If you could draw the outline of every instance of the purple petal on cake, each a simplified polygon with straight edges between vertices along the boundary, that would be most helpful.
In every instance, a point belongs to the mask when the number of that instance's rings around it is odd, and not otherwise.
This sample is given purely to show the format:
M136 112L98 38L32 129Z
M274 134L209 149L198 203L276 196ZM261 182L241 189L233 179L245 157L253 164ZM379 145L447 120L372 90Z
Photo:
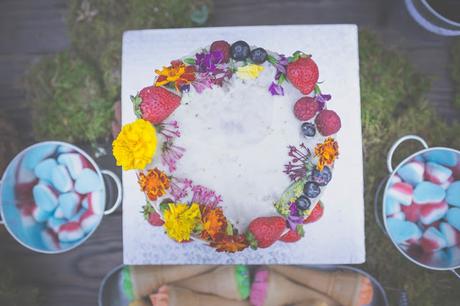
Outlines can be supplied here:
M222 198L221 196L216 194L215 191L208 189L208 188L201 185L196 185L192 187L193 196L192 199L192 203L196 203L210 207L212 209L216 207L221 201L222 203Z
M217 65L221 63L223 59L223 52L219 50L215 50L217 51L207 52L197 53L196 56L196 61L197 71L200 72L206 73L207 72L213 73L215 70Z
M171 141L168 141L163 144L161 155L161 161L163 165L168 167L169 171L169 172L173 173L176 169L176 162L181 158L182 158L184 151L185 153L185 148L178 146L174 145Z
M159 133L163 135L166 139L166 142L171 142L174 138L182 136L179 130L179 126L177 120L172 120L174 121L164 122L160 123L157 128Z
M327 102L331 99L331 95L329 94L320 94L322 93L315 95L315 98L319 105L319 110L320 110L324 109L326 102Z
M186 179L174 177L171 180L170 190L170 194L173 198L174 201L178 201L187 196L189 191L190 191L192 186L192 182L190 179Z
M269 87L269 91L273 97L275 95L279 95L283 96L284 94L284 90L282 86L277 84L274 82L273 81Z
M299 213L296 205L293 201L290 205L290 213L287 219L289 226L291 230L295 230L297 225L299 224L303 224L304 217L299 215Z

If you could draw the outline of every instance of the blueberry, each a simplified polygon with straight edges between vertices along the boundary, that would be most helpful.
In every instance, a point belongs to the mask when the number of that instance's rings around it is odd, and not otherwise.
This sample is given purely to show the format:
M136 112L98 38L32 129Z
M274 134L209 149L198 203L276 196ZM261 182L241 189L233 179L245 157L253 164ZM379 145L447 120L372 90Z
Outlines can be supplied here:
M311 206L311 202L307 197L302 195L296 201L296 205L297 209L302 210L307 210Z
M311 178L312 178L313 181L317 183L321 186L325 186L326 185L331 181L332 177L332 173L329 167L325 166L322 171L320 171L315 168L313 169Z
M249 57L250 52L250 48L248 44L244 41L238 41L232 44L230 49L231 55L232 58L237 61L242 61Z
M261 64L266 61L268 55L265 49L261 48L257 48L253 50L252 50L250 54L250 57L252 61L256 64Z
M315 182L307 182L304 187L304 194L309 198L316 198L320 193L321 192L319 184Z
M316 128L314 124L309 122L306 122L301 125L301 130L304 136L308 137L312 137L315 136L316 132Z

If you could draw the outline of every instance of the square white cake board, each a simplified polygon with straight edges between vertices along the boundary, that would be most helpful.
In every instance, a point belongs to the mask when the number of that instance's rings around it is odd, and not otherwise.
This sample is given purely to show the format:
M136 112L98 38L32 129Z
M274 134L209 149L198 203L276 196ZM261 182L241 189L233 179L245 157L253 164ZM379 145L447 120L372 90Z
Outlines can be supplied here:
M321 88L323 92L332 94L333 99L329 103L329 107L337 112L342 120L342 128L337 137L340 148L340 156L336 163L332 180L321 200L325 203L325 214L318 222L305 226L305 237L298 242L291 244L279 242L268 248L256 250L248 249L235 254L219 253L213 249L198 242L179 244L168 238L161 227L153 227L144 220L141 211L145 201L145 196L139 189L135 171L123 171L123 244L124 264L297 264L356 264L365 262L364 206L363 191L363 171L358 48L358 34L356 25L297 25L295 26L264 26L150 30L130 31L125 33L123 39L122 70L122 124L130 123L136 119L130 99L130 95L135 95L141 88L152 85L155 75L154 70L168 65L171 60L181 57L216 40L224 39L230 42L245 40L251 45L261 46L269 50L289 55L298 50L313 54L320 71Z

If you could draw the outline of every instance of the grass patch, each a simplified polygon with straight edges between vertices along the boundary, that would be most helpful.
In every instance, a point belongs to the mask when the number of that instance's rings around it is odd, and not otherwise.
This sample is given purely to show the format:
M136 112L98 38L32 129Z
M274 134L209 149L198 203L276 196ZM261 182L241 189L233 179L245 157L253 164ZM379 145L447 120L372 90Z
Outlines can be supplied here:
M373 200L377 185L387 173L386 164L386 155L391 144L405 134L418 134L433 146L443 145L460 149L460 140L458 136L459 124L448 126L436 112L423 98L429 87L428 79L418 74L404 57L396 52L388 50L370 33L360 32L360 58L361 90L365 167L366 239L367 261L364 267L387 287L404 289L408 291L411 305L423 306L427 305L455 305L460 298L460 292L455 290L458 280L449 272L438 272L425 270L412 263L403 256L399 252L377 226L373 213ZM396 162L421 147L410 145L399 150Z

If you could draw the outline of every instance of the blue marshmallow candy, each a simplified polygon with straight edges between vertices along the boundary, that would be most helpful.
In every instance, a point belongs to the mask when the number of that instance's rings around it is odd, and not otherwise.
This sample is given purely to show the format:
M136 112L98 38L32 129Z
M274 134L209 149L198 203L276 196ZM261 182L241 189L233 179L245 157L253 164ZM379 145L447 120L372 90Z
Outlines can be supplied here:
M65 145L60 145L59 147L58 145L57 152L58 154L67 153L75 152L74 151L74 150L71 146Z
M407 221L401 220L394 218L387 218L387 227L390 235L395 242L399 244L406 243L411 240L418 240L422 235L420 228L414 223Z
M77 153L69 153L65 154L61 154L58 158L58 162L61 164L66 166L70 174L73 179L76 179L81 172L84 168L83 160L81 155Z
M90 169L86 168L87 169L82 170L76 179L75 184L75 191L76 191L81 194L85 194L89 193L93 191L100 190L102 187L102 182L100 178L96 172Z
M70 219L75 216L76 212L77 213L80 202L80 196L73 192L69 192L67 193L61 194L59 197L59 208L62 213L63 217Z
M35 220L40 223L45 222L52 216L52 211L47 211L43 209L38 206L35 206L33 210L32 215Z
M444 189L440 186L429 182L421 182L415 187L413 195L413 201L417 204L422 205L430 203L438 203L444 200L446 193Z
M446 194L446 200L448 204L455 206L460 207L460 181L454 181L448 188Z
M400 204L394 198L390 197L386 197L385 200L385 210L386 216L389 216L400 212L401 210Z
M34 170L35 175L40 179L44 180L48 182L51 182L52 173L55 167L57 167L57 163L55 159L49 158L38 163Z
M48 212L52 212L56 208L58 204L58 196L55 192L50 185L42 181L33 187L33 194L34 200L37 206L41 209Z
M53 169L51 181L53 185L59 192L63 193L67 192L71 190L73 186L73 182L68 171L66 167L62 165L59 165Z
M423 181L424 173L425 169L424 164L419 162L414 161L406 164L400 168L397 172L400 177L406 182L414 186Z
M33 170L39 163L41 161L54 154L54 153L56 149L56 145L52 144L47 144L49 145L39 145L28 150L25 154L23 160L24 165L30 170Z
M58 233L59 230L61 226L67 222L65 219L61 218L56 218L53 216L52 216L48 219L47 224L47 225L53 232Z
M449 209L446 215L446 219L451 226L452 226L459 231L460 231L460 208L454 207Z
M458 158L457 153L454 152L449 150L441 149L435 149L424 153L423 156L426 160L432 162L440 164L444 166L451 167L455 166L457 164Z

